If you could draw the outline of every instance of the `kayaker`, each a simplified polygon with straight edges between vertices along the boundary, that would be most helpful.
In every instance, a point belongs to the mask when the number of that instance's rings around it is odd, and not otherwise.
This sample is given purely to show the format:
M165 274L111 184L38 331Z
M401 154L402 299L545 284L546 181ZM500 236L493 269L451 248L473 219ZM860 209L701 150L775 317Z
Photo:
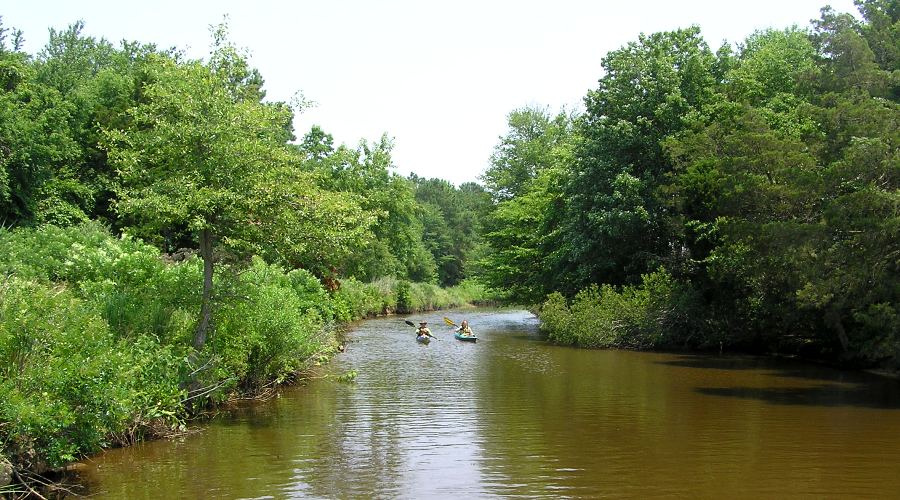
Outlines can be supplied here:
M472 336L473 332L471 328L470 328L467 320L463 320L461 324L456 330L460 335L467 336Z
M425 321L420 321L419 326L416 331L416 333L417 337L422 335L433 338L433 336L427 326L427 322Z

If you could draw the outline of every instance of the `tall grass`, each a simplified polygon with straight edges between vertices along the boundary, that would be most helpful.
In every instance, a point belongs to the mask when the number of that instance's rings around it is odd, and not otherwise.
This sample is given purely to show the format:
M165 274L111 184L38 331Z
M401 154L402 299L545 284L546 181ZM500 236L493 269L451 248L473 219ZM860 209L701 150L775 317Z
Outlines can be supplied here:
M467 281L458 286L444 289L434 284L412 282L392 277L383 277L371 283L362 283L352 278L341 281L341 287L334 297L336 318L342 321L350 321L367 317L395 312L404 313L411 313L456 307L493 299L485 287L474 281Z

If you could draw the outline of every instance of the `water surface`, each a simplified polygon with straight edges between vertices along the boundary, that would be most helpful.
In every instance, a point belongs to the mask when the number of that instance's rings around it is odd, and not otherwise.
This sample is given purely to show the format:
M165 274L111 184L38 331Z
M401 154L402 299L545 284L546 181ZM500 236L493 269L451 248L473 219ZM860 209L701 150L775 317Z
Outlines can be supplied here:
M95 498L308 498L639 497L656 496L730 498L897 498L900 493L900 381L784 360L739 356L714 356L584 350L549 345L540 340L535 317L524 311L480 309L411 317L428 319L438 340L422 346L399 317L362 321L352 330L346 351L327 367L333 375L352 369L359 373L355 384L337 383L332 375L283 392L280 398L217 418L198 434L107 452L92 459L84 478ZM446 313L458 322L467 318L480 338L477 344L456 341L440 319Z

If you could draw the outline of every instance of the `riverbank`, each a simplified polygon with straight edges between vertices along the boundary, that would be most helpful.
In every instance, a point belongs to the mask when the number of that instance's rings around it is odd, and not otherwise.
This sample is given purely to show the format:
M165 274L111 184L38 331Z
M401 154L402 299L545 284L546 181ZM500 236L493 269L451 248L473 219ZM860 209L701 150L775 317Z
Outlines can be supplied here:
M810 338L796 332L781 330L774 326L767 328L764 322L741 321L720 311L709 311L699 293L688 284L675 280L665 269L644 276L642 284L617 288L609 285L588 287L569 299L558 293L550 294L542 304L531 309L541 320L541 329L553 343L580 347L669 352L730 352L793 358L840 368L863 370L895 377L900 373L900 359L895 354L896 348L882 346L877 349L857 342L842 346L836 334L826 331L816 331L817 337Z
M0 233L0 393L0 440L13 471L41 474L60 470L79 458L105 448L123 446L186 429L189 422L236 397L250 397L272 387L300 378L309 369L325 362L340 349L339 326L358 319L397 311L410 312L457 306L479 298L484 289L472 282L446 290L431 284L384 278L368 284L345 278L334 291L326 291L318 279L305 270L286 270L257 258L240 266L223 266L216 276L217 299L214 331L201 351L194 351L191 342L201 299L202 264L195 256L176 263L164 260L157 248L134 239L114 237L100 225L91 224L69 228L48 227Z

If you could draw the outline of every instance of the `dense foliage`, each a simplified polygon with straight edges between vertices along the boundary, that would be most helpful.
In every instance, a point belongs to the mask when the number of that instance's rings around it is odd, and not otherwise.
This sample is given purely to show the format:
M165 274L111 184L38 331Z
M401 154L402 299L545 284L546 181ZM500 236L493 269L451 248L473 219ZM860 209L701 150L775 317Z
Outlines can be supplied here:
M463 305L484 296L484 290L472 283L450 288L385 278L369 285L347 278L336 294L329 294L315 276L303 269L287 270L256 257L238 272L234 267L216 275L216 286L231 299L218 302L215 333L199 354L193 350L192 341L201 299L202 262L195 255L179 262L165 262L157 248L128 237L116 238L96 222L65 228L51 226L0 233L0 360L0 443L16 464L40 470L59 465L104 446L131 442L147 434L183 425L193 401L221 402L236 394L258 392L270 382L287 379L333 353L337 346L332 330L335 324L395 310L411 312Z
M443 181L401 177L393 172L390 138L361 142L357 147L335 146L330 135L315 125L297 144L292 130L293 113L303 106L264 101L263 76L248 66L246 53L229 43L226 25L215 26L209 61L187 60L180 52L124 41L120 47L81 34L83 22L62 31L51 30L48 46L34 57L20 51L21 34L0 28L0 222L5 228L48 223L64 225L99 219L116 231L138 236L170 253L182 248L199 249L204 262L220 261L213 253L245 260L255 254L289 268L306 268L320 278L344 276L369 281L386 276L452 285L472 276L466 264L479 243L478 212L486 210L485 195L479 185L447 186L452 196L437 198L418 185Z
M476 263L483 250L483 220L491 209L490 196L481 185L471 182L462 184L457 188L448 182L440 179L423 179L412 174L410 179L413 184L423 226L425 246L435 259L439 283L445 286L455 286L470 276L481 273Z
M586 95L584 112L571 125L538 108L512 112L507 136L502 139L484 180L497 203L488 224L487 281L526 302L539 302L554 291L541 308L545 327L553 340L587 346L733 348L798 354L862 366L900 367L900 214L900 4L894 0L858 0L862 20L826 8L810 28L770 29L754 33L741 43L711 51L697 27L642 36L604 58L598 87Z
M0 272L0 461L6 454L18 470L46 471L102 447L177 428L198 411L237 395L258 394L319 362L337 349L336 325L375 314L418 311L461 305L484 298L486 289L472 280L468 262L480 244L478 214L489 206L484 190L475 185L456 186L393 174L390 139L335 148L330 136L316 126L296 144L292 116L303 107L266 101L262 75L248 66L245 52L229 43L226 25L214 27L212 50L206 61L188 60L180 52L124 41L120 47L82 35L82 22L61 31L51 30L48 46L34 57L21 51L22 34L0 26Z
M111 43L82 35L82 23L51 33L49 43L37 56L21 52L22 34L0 26L0 390L0 449L18 468L45 469L106 446L182 425L196 410L289 378L336 350L333 325L369 315L447 307L485 298L490 287L521 303L539 303L543 326L552 341L591 347L736 349L797 354L859 366L900 367L900 1L857 0L861 18L825 9L809 28L768 29L712 51L697 27L645 35L604 57L598 86L587 93L580 113L531 106L512 111L480 186L395 174L389 136L342 146L318 126L296 139L291 123L303 105L266 101L262 75L248 65L246 53L229 43L226 25L214 28L211 55L204 61L136 42Z

